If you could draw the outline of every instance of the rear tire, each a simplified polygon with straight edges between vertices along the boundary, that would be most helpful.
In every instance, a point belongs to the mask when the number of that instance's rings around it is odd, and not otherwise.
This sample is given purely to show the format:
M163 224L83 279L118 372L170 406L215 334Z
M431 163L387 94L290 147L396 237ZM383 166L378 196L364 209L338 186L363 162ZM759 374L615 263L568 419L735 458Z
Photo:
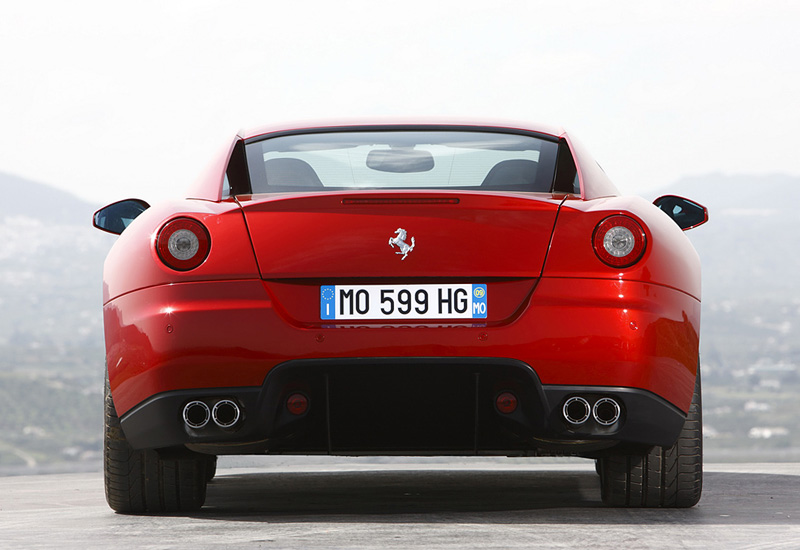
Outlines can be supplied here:
M602 500L606 505L620 507L651 507L686 508L694 506L700 499L702 491L702 437L701 380L698 366L695 388L687 419L676 443L670 447L655 447L645 454L636 454L612 456L599 459Z
M136 514L195 511L202 507L205 500L208 458L204 457L190 458L163 459L155 449L134 450L127 441L120 424L106 378L105 391L104 466L105 496L109 505L115 512Z
M206 457L206 481L211 482L216 475L217 466L218 460L217 456L211 456Z

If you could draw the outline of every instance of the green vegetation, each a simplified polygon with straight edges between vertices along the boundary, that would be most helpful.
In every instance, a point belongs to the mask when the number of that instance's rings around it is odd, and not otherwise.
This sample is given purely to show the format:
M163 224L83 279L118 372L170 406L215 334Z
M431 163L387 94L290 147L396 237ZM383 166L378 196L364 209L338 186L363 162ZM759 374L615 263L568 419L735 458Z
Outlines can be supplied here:
M89 380L65 378L57 375L8 373L0 373L0 474L12 467L22 466L31 469L58 464L68 465L83 462L97 462L100 458L102 435L102 374L88 386Z

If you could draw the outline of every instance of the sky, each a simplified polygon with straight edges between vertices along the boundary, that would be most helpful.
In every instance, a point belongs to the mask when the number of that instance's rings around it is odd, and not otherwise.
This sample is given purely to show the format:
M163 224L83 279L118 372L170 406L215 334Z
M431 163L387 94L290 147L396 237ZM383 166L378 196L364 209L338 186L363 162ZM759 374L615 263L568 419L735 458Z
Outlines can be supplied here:
M0 10L0 171L55 186L98 204L135 196L152 202L183 194L211 157L237 130L286 121L377 117L520 120L561 126L580 138L622 192L644 194L666 187L683 177L715 173L743 175L786 174L800 176L800 3L791 1L680 0L660 1L402 1L140 1L133 3L71 0L6 2Z

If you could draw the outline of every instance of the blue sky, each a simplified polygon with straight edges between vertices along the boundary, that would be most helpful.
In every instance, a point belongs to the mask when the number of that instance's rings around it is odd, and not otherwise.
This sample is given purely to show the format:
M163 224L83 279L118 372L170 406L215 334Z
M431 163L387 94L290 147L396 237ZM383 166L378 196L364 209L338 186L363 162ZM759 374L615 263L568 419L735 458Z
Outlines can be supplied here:
M33 1L4 6L0 23L0 170L63 188L98 203L134 196L152 201L181 194L219 144L240 128L287 120L352 117L435 117L519 119L563 126L580 137L622 191L645 194L683 177L710 173L799 175L800 68L800 4L786 1L640 1L596 2L482 1L398 2L144 1L131 4L80 0L72 2Z

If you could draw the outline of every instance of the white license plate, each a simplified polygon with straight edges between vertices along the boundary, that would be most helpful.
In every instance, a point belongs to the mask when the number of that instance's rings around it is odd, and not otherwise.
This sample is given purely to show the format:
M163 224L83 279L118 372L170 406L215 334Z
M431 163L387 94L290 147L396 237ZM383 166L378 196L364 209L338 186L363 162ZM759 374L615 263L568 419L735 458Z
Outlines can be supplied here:
M426 284L424 285L324 285L320 287L320 315L322 320L340 320L357 319L361 320L396 319L487 319L487 284Z

